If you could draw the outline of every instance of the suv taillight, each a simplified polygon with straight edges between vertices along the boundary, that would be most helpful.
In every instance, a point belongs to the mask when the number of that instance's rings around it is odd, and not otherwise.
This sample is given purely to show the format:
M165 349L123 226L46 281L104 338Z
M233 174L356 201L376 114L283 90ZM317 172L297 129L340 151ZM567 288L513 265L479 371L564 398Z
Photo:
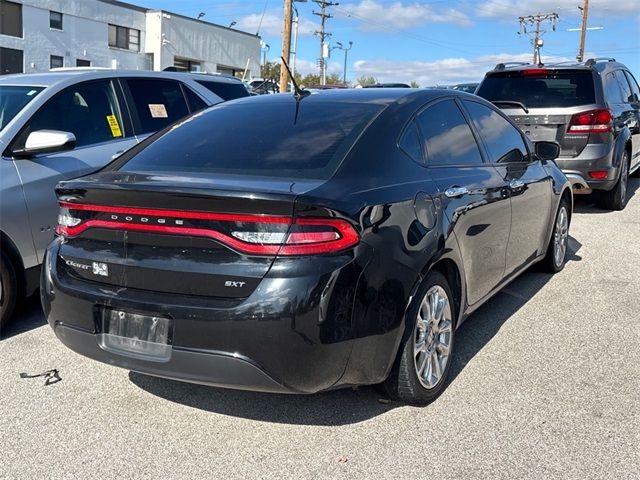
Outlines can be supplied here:
M612 113L607 109L598 109L574 114L571 119L567 133L572 134L599 133L607 133L612 131Z

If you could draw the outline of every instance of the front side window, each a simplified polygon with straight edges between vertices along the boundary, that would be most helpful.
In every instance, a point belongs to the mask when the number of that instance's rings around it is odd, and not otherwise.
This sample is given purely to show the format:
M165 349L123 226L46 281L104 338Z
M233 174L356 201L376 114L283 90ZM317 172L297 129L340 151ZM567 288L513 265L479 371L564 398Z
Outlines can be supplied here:
M155 132L173 123L190 113L179 83L171 80L145 79L127 79L126 83L130 91L136 114L136 133L143 134Z
M134 51L140 51L140 31L135 29L109 24L108 27L108 46Z
M76 146L80 147L104 142L124 137L123 124L114 89L111 81L99 81L76 85L68 88L57 94L52 98L39 110L30 119L13 146L14 150L23 148L29 134L34 131L43 130L57 130L73 133L76 138Z
M476 129L480 134L484 141L489 155L493 163L515 163L528 161L528 151L522 136L519 130L497 112L486 106L476 102L464 100L464 104L470 115Z
M445 100L428 107L417 116L417 122L423 140L427 166L479 165L483 162L476 140L460 109L453 100Z
M0 34L17 37L23 37L22 12L22 5L19 3L13 2L6 0L0 0Z
M52 55L50 57L50 67L51 69L56 68L62 68L64 65L64 60L62 56Z
M21 86L0 86L0 131L30 102L43 90L43 87Z
M50 28L53 29L59 30L63 30L63 14L59 12L54 11L50 11Z

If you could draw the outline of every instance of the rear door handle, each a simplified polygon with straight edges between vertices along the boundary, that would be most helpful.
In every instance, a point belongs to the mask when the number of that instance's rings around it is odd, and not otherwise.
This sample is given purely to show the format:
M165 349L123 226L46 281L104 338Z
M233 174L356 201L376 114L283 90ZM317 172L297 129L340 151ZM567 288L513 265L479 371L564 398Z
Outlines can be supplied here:
M509 184L509 187L512 189L516 189L524 187L525 183L523 181L519 180L511 180Z
M465 195L469 193L468 188L464 187L453 186L445 190L445 195L450 198L454 198L459 197Z

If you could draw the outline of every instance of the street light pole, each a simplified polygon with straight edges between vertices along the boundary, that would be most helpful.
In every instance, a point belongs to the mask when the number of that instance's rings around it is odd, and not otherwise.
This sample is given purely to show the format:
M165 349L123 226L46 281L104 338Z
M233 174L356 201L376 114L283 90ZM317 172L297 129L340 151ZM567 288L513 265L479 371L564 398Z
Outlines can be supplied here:
M349 46L348 48L344 48L344 58L343 79L343 83L346 87L347 81L346 83L347 67L347 58L348 52L352 47L354 42L350 41L349 42Z

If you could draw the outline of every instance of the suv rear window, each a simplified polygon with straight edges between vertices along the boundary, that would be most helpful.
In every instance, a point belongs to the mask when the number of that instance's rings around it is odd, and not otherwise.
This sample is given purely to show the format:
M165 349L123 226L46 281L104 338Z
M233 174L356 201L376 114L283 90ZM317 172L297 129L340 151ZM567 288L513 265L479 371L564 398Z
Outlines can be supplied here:
M529 108L564 107L570 107L595 103L595 98L593 78L591 71L587 70L566 71L548 70L547 73L532 75L523 74L523 71L518 71L487 75L475 94L491 101L515 101L520 102Z
M141 172L209 173L316 179L329 179L358 136L383 107L371 104L333 103L307 105L302 101L295 121L296 107L293 101L284 103L265 102L261 103L220 104L172 127L153 141L132 150L133 156L123 164L115 163L113 167L124 171Z

